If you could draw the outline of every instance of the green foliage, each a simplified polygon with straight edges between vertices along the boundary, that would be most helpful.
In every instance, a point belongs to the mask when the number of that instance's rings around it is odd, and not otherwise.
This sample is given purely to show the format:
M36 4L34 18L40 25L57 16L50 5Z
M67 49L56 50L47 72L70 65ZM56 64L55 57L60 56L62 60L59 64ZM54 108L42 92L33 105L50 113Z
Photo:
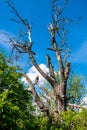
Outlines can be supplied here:
M86 89L83 80L84 82L84 77L75 75L74 75L70 78L69 79L67 85L67 96L69 104L70 103L72 103L75 104L73 103L80 104L80 102L85 94L86 93Z
M83 109L82 111L77 113L73 111L69 111L71 110L62 113L61 116L63 121L63 125L68 129L66 130L87 130L87 109Z
M34 108L32 105L32 98L28 91L26 90L24 85L21 81L21 75L17 72L17 68L8 63L7 59L6 58L4 53L1 53L0 56L0 129L3 130L8 130L6 129L13 130L25 130L34 128L36 125L35 121L36 119L33 114ZM33 125L32 123L33 120Z
M60 117L58 116L58 120L55 121L54 117L52 115L50 117L46 117L43 115L38 118L38 125L39 125L39 129L38 130L67 130L67 129L65 129L65 126L61 123L61 121L60 121ZM63 129L64 128L64 129Z
M16 72L17 68L14 66L11 65L13 64L9 64L4 53L0 53L0 92L2 92L6 89L8 89L13 86L14 86L15 83L15 86L18 85L18 81L19 83L18 79L20 78L20 74Z
M69 110L64 112L63 111L58 120L59 121L54 121L54 118L53 117L49 117L49 118L44 116L40 116L38 119L37 125L39 126L38 129L39 130L87 130L87 109L83 109L81 112L77 112Z

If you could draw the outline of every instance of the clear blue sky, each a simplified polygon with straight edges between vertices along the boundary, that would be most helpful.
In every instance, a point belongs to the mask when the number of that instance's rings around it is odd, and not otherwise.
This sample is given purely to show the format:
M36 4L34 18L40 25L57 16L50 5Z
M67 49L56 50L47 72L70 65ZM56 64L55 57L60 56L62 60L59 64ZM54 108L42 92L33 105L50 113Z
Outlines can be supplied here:
M46 60L44 54L48 53L47 52L46 48L50 46L50 36L48 30L48 26L51 20L51 0L12 0L14 4L18 11L19 11L20 15L29 20L32 24L32 37L34 44L34 49L37 54L36 60L37 59L39 64L42 63L46 63ZM71 48L73 58L71 59L72 65L72 67L76 73L81 74L87 75L87 0L70 0L69 4L68 4L64 14L67 17L71 19L76 20L80 17L82 17L82 20L77 24L73 24L69 26L67 30L68 30L68 43ZM21 24L18 24L14 22L10 21L10 18L13 18L14 16L11 12L4 0L0 0L0 28L1 32L3 30L7 31L12 34L16 36L18 34L18 30L22 28ZM7 53L9 52L9 48L7 44L5 44L0 41L0 48L5 47L6 54ZM56 62L54 62L54 63L57 67ZM54 55L51 57L54 58Z

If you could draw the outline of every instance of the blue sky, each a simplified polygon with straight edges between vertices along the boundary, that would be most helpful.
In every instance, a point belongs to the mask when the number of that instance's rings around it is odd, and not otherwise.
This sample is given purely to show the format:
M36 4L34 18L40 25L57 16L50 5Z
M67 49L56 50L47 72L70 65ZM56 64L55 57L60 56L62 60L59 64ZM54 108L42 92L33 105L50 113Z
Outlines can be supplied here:
M36 59L37 59L39 64L44 63L46 63L45 55L47 52L46 48L50 46L50 37L48 29L48 26L51 20L51 0L12 0L14 4L18 11L19 11L20 15L29 20L32 24L32 39L34 43L34 49L37 54ZM68 32L67 35L68 43L71 49L72 54L71 52L73 58L71 58L72 65L72 69L77 73L80 74L87 75L87 0L70 0L70 1L65 10L64 15L65 16L73 20L77 20L81 17L82 17L81 21L77 24L72 24L67 28ZM7 31L13 35L17 36L19 28L20 29L24 29L24 28L21 24L17 24L17 23L11 21L10 19L15 17L11 12L11 10L10 10L5 2L5 0L0 0L0 31L5 30L3 31ZM0 41L0 48L4 47L7 54L9 53L9 45ZM57 66L55 61L53 61L55 66ZM52 59L54 60L54 55L52 55Z

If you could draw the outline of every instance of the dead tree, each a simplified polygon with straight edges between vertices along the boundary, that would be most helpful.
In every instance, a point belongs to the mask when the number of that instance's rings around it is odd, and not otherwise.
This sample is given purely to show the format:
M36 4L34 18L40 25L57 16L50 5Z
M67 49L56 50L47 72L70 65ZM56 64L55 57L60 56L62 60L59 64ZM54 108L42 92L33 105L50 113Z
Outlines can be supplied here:
M69 75L70 69L70 64L67 60L67 58L69 54L69 50L66 46L66 35L65 24L69 22L69 20L63 17L62 16L63 11L68 2L68 0L65 0L63 5L60 9L58 6L59 2L58 0L53 0L52 3L52 21L49 25L49 27L48 29L51 35L51 48L46 48L50 51L51 51L56 54L56 58L58 62L60 74L60 81L59 83L56 79L56 76L54 70L54 66L53 66L51 57L48 55L46 55L49 71L49 75L47 74L40 68L35 59L35 53L32 49L33 43L31 36L31 26L26 20L21 17L15 8L14 4L11 1L7 0L6 1L14 14L16 15L18 20L13 20L24 25L27 31L24 33L27 35L29 42L28 40L26 44L25 41L20 42L12 39L11 37L10 40L11 44L12 42L13 48L14 49L15 49L20 53L27 53L34 66L43 77L48 81L51 86L53 90L53 92L52 92L48 90L38 82L39 78L37 76L34 84L26 74L22 74L25 78L29 84L29 85L31 88L31 90L30 90L33 96L34 100L37 104L41 111L45 113L48 116L53 113L53 114L58 113L59 115L62 111L66 110L67 106L66 94L67 80ZM43 90L45 94L43 97L45 98L48 105L45 105L38 95L36 90L35 89L35 85L36 85L41 89ZM50 104L50 100L54 101L55 107L53 110ZM49 99L48 101L48 97L50 97Z

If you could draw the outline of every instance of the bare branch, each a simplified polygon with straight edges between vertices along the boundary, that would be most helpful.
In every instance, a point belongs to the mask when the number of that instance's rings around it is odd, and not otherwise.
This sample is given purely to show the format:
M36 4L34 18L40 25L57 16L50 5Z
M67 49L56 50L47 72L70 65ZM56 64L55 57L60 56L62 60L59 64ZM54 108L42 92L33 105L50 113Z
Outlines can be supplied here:
M68 62L66 62L65 74L65 78L67 81L68 77L70 70L70 63Z
M20 21L19 22L23 24L27 27L28 30L30 30L30 26L27 20L23 19L19 14L14 5L10 0L6 0L7 3L12 10L12 11L15 15L16 16L17 16Z
M32 94L33 94L34 100L38 105L41 110L42 108L43 110L44 106L39 97L36 91L35 90L34 85L33 85L31 80L30 79L26 74L22 74L25 78L29 84L30 85Z
M54 72L53 67L51 61L51 57L50 59L49 55L46 55L46 57L47 61L50 74L50 76L52 79L52 80L56 81Z
M39 84L41 83L37 83L38 87L44 91L47 95L47 96L52 98L54 101L56 99L54 94L53 94L44 87L41 85Z
M10 20L17 23L21 23L21 22L13 18L10 19Z
M38 74L35 79L35 81L34 85L38 84L39 78Z
M46 106L50 109L50 100L47 96L43 95L42 96L46 101L47 106L46 104Z
M60 68L60 73L62 81L64 80L64 68L63 63L60 52L57 45L55 38L54 36L52 39L54 48L56 53L57 58Z
M62 7L60 7L59 2L59 0L52 0L52 17L53 21L58 22L59 15L60 16L61 16L65 8L69 1L70 0L64 0L64 3ZM58 8L59 7L61 8Z
M36 61L30 50L29 49L29 54L32 62L35 67L42 76L52 85L53 85L52 82L51 76L50 78L45 72L44 74L44 72L39 66Z
M56 51L52 48L47 48L47 50Z
M70 49L68 48L67 47L66 52L64 57L64 61L66 64L67 60L67 59L70 54Z
M31 26L26 19L22 18L19 14L14 5L10 0L6 0L7 3L12 10L12 12L16 15L14 16L18 16L17 17L19 20L20 21L13 19L12 20L18 23L23 23L21 24L25 25L26 29L27 27L27 32L30 44L32 42L31 35Z
M82 107L80 105L68 103L67 105L71 107L80 108Z
M35 81L34 85L36 85L45 92L48 96L49 97L51 97L54 101L56 99L54 95L55 94L53 94L44 87L39 83L39 76L37 75L35 79Z

